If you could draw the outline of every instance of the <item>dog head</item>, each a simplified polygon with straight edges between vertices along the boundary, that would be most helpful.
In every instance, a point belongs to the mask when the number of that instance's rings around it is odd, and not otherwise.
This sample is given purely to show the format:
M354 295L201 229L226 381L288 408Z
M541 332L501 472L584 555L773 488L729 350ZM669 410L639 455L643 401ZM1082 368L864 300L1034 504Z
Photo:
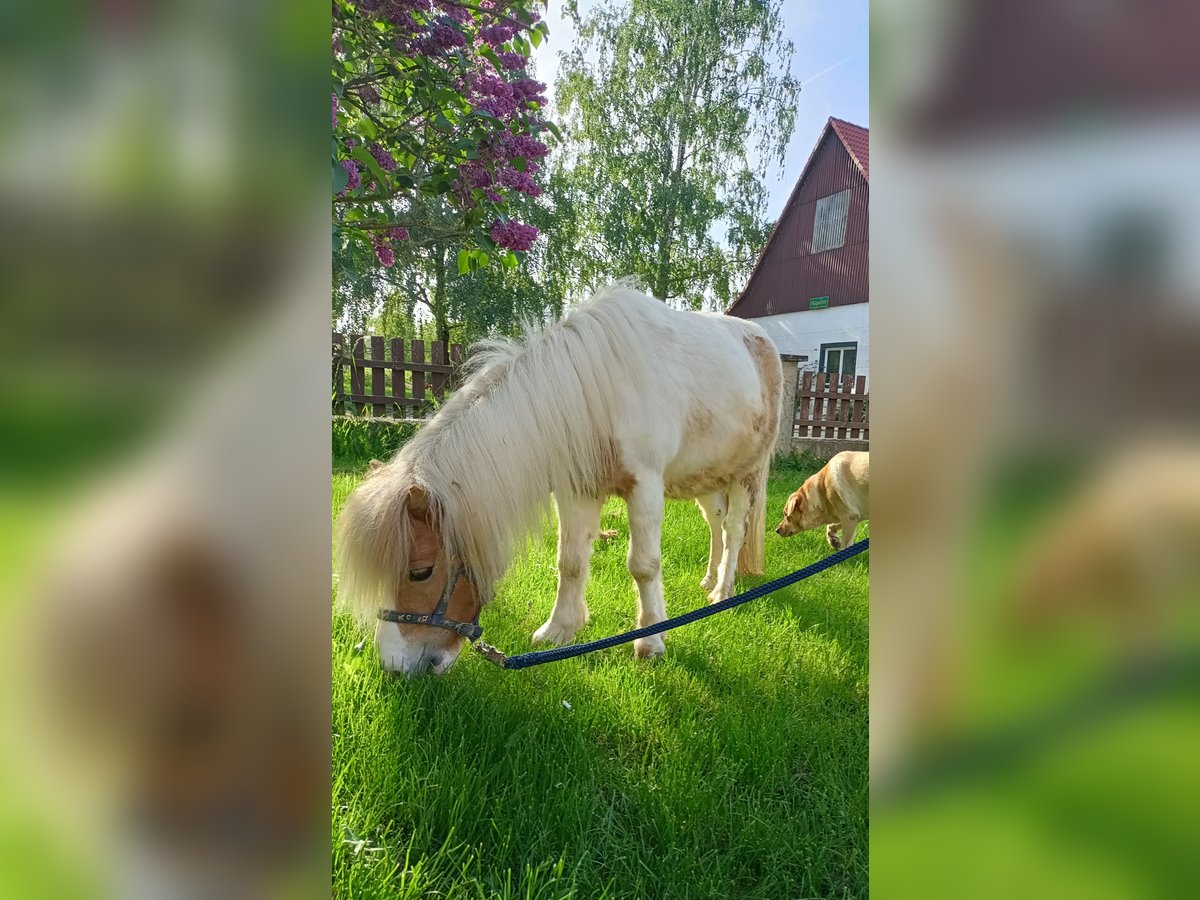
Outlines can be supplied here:
M776 529L776 533L783 537L789 537L806 530L825 524L822 505L819 501L819 492L813 490L814 479L810 478L801 487L791 494L785 504L783 517Z

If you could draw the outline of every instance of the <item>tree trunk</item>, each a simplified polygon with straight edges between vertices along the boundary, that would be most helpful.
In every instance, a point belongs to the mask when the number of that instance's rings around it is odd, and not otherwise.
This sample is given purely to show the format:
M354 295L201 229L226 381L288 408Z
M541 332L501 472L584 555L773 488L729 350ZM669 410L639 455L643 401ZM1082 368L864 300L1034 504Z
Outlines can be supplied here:
M434 248L435 274L435 283L433 305L433 309L437 339L442 342L448 355L450 340L446 304L445 284L446 266L445 248L440 245Z
M667 207L663 223L653 288L653 295L664 302L668 298L671 254L679 189L686 149L682 126L681 127L675 155L674 166L667 183Z

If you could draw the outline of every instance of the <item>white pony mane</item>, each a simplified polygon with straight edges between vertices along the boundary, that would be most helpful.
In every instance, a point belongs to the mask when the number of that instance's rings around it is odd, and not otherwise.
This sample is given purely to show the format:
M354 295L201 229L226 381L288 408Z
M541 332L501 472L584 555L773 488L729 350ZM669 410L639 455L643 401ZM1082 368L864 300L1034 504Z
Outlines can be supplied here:
M521 340L484 340L472 348L469 378L390 463L371 473L348 499L339 520L339 603L364 624L373 621L380 606L391 605L400 580L408 570L409 524L407 505L413 487L424 490L449 558L461 561L486 602L521 544L542 524L549 510L551 493L593 493L615 464L610 436L621 409L621 394L644 381L643 373L655 360L654 329L647 327L644 304L661 305L625 283L617 283L597 293L554 325L528 330Z

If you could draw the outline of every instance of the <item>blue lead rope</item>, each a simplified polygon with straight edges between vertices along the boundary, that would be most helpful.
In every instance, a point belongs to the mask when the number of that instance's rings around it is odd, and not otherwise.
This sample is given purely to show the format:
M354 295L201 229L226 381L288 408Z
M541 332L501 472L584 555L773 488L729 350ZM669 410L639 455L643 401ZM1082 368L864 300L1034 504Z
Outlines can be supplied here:
M869 538L865 538L802 569L760 585L732 598L694 610L664 621L616 635L581 644L558 647L511 656L506 656L495 648L480 642L472 646L491 661L506 669L515 670L575 657L667 631L725 611L759 598L805 579L869 549Z

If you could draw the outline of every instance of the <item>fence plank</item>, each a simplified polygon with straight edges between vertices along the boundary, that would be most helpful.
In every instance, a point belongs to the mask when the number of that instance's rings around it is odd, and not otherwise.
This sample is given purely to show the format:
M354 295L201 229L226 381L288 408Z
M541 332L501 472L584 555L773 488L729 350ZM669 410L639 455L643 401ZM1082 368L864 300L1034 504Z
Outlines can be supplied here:
M364 345L363 336L350 334L351 350L350 377L350 394L355 395L365 395L365 378L363 366L364 358ZM360 412L357 406L352 404L352 409L355 414Z
M813 373L805 370L801 375L801 384L798 393L799 405L795 419L796 424L793 429L793 436L807 438L809 435L808 422L811 417L811 400L810 393L813 381Z
M341 414L345 412L344 405L345 401L344 366L344 337L341 333L333 332L332 339L332 380L333 394L332 401L334 414Z
M819 434L813 435L823 440L828 436L824 423L827 419L827 409L829 390L828 373L818 372L816 376L816 387L814 421L821 423L819 429Z
M400 417L407 415L406 390L406 376L404 339L391 337L390 342L391 374L391 384L390 393L392 400L391 407L393 416Z
M422 408L426 403L426 379L424 370L414 368L412 378L412 395L414 402L413 415L419 415ZM413 362L423 364L425 359L424 354L424 342L414 339L411 343Z
M372 415L381 416L385 415L387 407L386 398L385 370L383 366L385 351L385 342L382 336L370 336L370 361L380 363L371 367L370 372L370 382L372 401Z
M446 384L449 376L440 372L434 372L431 379L432 393L440 403L444 399ZM437 365L442 366L446 365L444 346L442 341L434 341L430 343L431 355L431 361Z

